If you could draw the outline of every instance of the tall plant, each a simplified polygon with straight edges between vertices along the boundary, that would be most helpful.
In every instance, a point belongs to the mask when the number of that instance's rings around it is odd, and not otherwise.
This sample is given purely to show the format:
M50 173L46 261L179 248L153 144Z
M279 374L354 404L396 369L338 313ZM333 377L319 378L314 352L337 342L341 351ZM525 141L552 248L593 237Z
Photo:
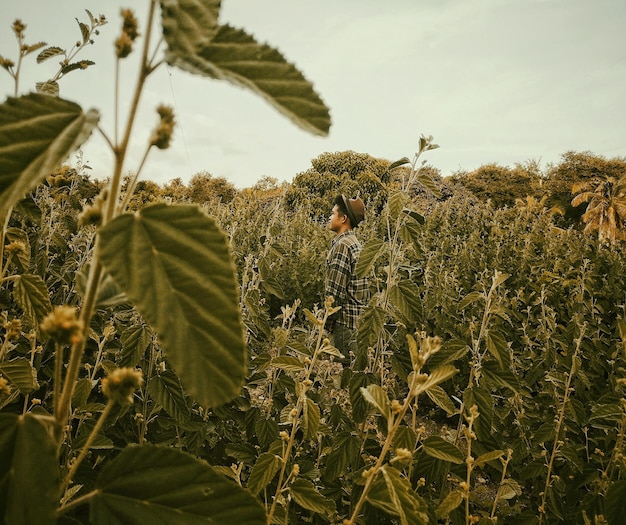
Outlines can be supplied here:
M133 392L143 385L142 373L132 368L113 369L100 386L108 400L82 447L72 447L68 437L77 416L74 405L94 316L102 310L101 291L111 280L155 331L164 354L180 379L186 393L205 409L223 404L239 394L246 372L246 350L240 316L236 279L226 236L215 221L195 206L152 205L132 215L124 211L150 151L167 148L176 122L171 108L158 107L159 123L148 140L142 161L124 196L121 192L126 158L144 86L156 69L166 63L205 77L226 80L258 93L304 130L325 136L330 126L328 109L296 67L286 61L279 51L261 44L243 30L218 23L220 0L151 0L142 31L132 10L122 10L123 28L115 44L117 60L114 80L116 92L115 127L111 135L99 126L98 110L83 111L79 105L58 97L58 80L67 72L81 68L81 62L71 62L75 55L53 45L40 51L38 61L64 54L61 73L37 87L39 92L17 97L20 59L46 45L26 46L23 42L25 25L13 25L21 50L16 72L2 62L16 82L15 95L0 105L0 220L3 242L10 235L9 222L13 206L98 129L115 155L109 184L83 213L83 224L95 224L96 232L79 305L52 305L44 280L26 271L15 278L12 297L21 308L33 342L49 340L53 350L52 409L33 412L9 402L0 416L0 501L6 523L55 523L60 516L73 515L88 503L91 523L145 523L155 518L188 522L207 518L219 523L265 523L264 510L248 492L238 488L205 463L174 449L151 445L129 446L107 462L96 479L83 478L81 468L100 429L115 411L123 410L133 399ZM3 388L22 394L35 389L33 364L12 355L10 345L3 348ZM127 118L122 124L118 108L122 64L143 38L139 68ZM88 13L90 24L79 23L81 38L77 52L91 42L91 37L106 20ZM153 34L159 5L161 12L161 39ZM60 466L61 457L68 457L67 466Z

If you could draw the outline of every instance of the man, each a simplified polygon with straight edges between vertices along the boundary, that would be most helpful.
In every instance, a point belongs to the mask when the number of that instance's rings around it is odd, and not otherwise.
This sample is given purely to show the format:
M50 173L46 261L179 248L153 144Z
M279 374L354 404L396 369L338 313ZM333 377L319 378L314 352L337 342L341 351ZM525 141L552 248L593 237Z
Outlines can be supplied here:
M335 200L331 215L329 219L328 228L336 234L326 260L325 297L333 296L334 300L333 306L341 306L341 309L329 318L327 328L331 334L333 345L349 360L349 352L355 349L357 320L367 302L369 294L367 278L356 278L356 267L362 247L353 230L365 218L364 202L358 197L350 199L340 194Z

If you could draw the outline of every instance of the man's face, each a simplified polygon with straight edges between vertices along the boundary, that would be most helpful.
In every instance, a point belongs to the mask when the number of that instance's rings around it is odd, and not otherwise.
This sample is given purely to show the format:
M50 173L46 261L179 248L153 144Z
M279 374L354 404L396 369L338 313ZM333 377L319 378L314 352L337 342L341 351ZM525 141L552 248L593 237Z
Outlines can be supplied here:
M332 231L335 232L339 231L342 226L345 222L346 218L345 215L341 214L337 205L335 205L332 210L332 212L329 218L328 228Z

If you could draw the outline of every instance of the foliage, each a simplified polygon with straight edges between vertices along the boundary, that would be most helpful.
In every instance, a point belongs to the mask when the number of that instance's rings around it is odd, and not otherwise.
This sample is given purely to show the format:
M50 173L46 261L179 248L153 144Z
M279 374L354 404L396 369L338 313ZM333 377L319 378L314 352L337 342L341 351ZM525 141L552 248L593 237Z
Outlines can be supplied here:
M82 38L70 54L55 46L41 52L38 61L63 54L60 72L50 80L37 86L39 92L18 97L21 59L46 44L24 45L25 25L17 20L13 26L20 52L17 66L0 56L2 65L15 80L15 95L0 106L0 128L3 132L0 184L0 259L5 331L0 358L1 403L0 426L0 506L6 523L55 523L58 517L72 521L143 523L156 517L174 522L263 523L266 515L253 496L207 464L176 448L147 445L146 441L171 445L149 427L164 410L181 425L193 425L191 407L200 415L237 397L245 378L247 357L236 278L227 237L215 221L196 206L157 204L142 206L153 198L133 199L141 170L152 148L167 149L176 124L172 109L158 106L159 123L150 137L140 167L131 178L121 178L142 88L158 65L158 51L163 51L166 62L204 76L228 80L254 90L306 131L326 135L330 124L327 108L302 74L275 49L258 43L242 30L218 24L220 1L161 0L163 40L153 44L157 2L152 0L143 33L132 10L122 9L122 30L116 42L116 94L122 62L143 39L137 87L132 95L126 126L105 137L115 156L112 177L97 195L82 193L81 174L64 171L51 175L58 165L85 141L98 124L100 114L59 98L58 80L71 71L92 65L90 61L70 62L107 21L86 11L91 24L78 22ZM206 199L208 183L221 183L201 175L192 181L191 200ZM19 201L33 189L33 200ZM228 188L222 183L220 190L224 201ZM131 204L138 212L125 213ZM155 189L144 184L144 193ZM48 186L38 186L47 177Z
M585 202L589 204L581 219L586 225L584 230L586 233L597 230L600 243L607 242L614 244L619 239L624 239L624 224L626 220L626 170L619 178L607 177L597 185L589 182L574 185L571 192L577 194L572 201L573 207Z
M565 225L578 224L584 211L581 205L572 205L572 187L576 184L599 182L604 178L611 177L618 179L626 169L626 159L622 158L605 159L601 156L595 155L590 152L576 152L570 151L563 154L561 162L554 166L549 167L543 186L545 194L549 196L548 206L558 206L564 211Z
M503 167L496 164L484 165L469 173L458 173L452 176L452 180L467 189L474 195L482 200L490 200L495 208L514 205L516 199L524 199L529 195L535 197L540 195L540 175L537 164L531 163L525 165L517 165L513 168Z
M386 185L390 181L389 162L381 159L377 159L367 154L350 151L334 153L323 153L311 161L312 166L308 171L297 174L285 196L285 204L288 209L296 209L303 206L309 209L311 216L317 219L326 218L329 208L337 195L341 193L351 196L359 195L367 204L369 210L375 213L381 209L385 202L379 203L385 193Z
M7 149L19 171L4 170L2 201L6 209L0 294L2 322L0 353L0 503L7 523L144 523L153 519L169 523L359 523L620 523L623 519L626 419L626 261L622 243L602 245L579 230L559 228L543 200L522 198L515 206L497 207L462 191L444 195L443 184L421 159L437 147L429 136L420 138L415 156L386 164L384 186L372 199L378 207L357 229L364 245L358 271L370 277L372 301L359 321L357 354L341 357L324 334L325 319L337 309L321 295L324 259L330 238L323 223L309 213L319 190L300 190L301 201L285 205L291 187L266 180L220 203L216 198L201 208L189 204L188 186L177 179L160 188L132 177L123 182L118 165L108 187L88 180L88 165L51 170L91 124L74 105L62 122L52 101L48 118L64 139L45 134L40 164L33 166L19 148ZM217 51L202 39L217 35L217 2L162 1L169 61L215 73L206 61ZM28 102L46 100L30 94L0 105L0 121L19 127L35 111ZM173 123L164 117L161 133Z

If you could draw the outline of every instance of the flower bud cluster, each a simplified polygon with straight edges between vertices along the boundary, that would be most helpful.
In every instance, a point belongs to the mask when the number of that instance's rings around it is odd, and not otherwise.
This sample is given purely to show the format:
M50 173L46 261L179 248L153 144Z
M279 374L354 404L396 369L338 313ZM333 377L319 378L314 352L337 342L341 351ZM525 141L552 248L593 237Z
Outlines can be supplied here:
M42 321L40 325L41 330L44 335L53 339L60 344L76 344L82 340L83 322L77 318L76 308L68 305L62 306L56 306L51 313L46 316Z
M21 319L14 319L10 321L8 321L4 324L5 334L5 339L9 341L18 339L21 334L22 330L22 323Z
M175 122L173 109L169 106L161 105L156 109L160 117L160 122L153 134L150 144L160 149L166 149L169 147L174 128Z
M108 398L121 406L126 406L132 404L134 392L142 386L143 382L142 371L126 367L117 369L108 376L102 380L102 391Z
M133 43L139 35L138 28L138 23L132 10L130 9L122 9L121 14L123 21L122 31L121 34L115 42L116 56L119 58L125 58L131 54Z

